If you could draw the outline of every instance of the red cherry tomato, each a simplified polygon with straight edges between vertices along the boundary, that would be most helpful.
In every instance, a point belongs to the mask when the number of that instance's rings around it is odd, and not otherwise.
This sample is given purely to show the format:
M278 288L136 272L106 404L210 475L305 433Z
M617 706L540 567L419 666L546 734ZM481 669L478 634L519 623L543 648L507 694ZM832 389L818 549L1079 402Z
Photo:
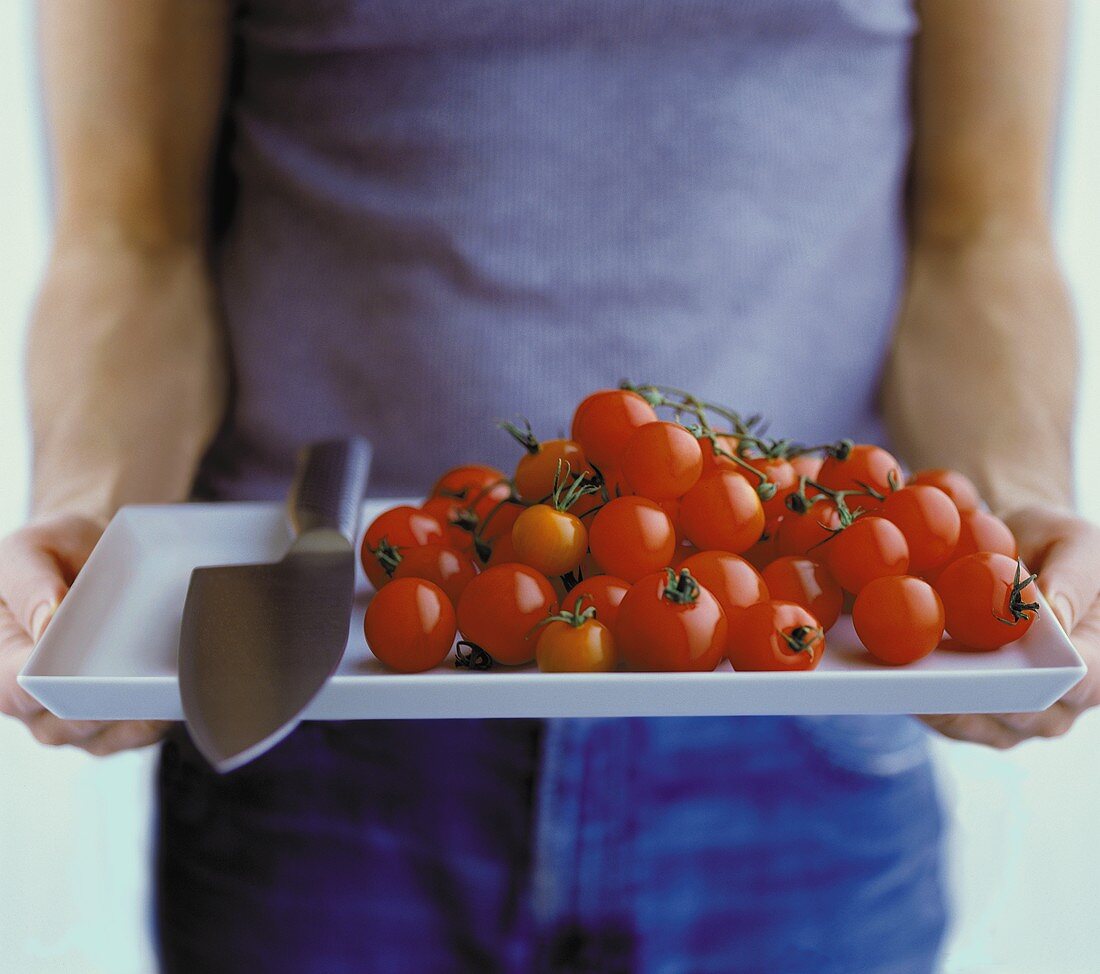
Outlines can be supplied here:
M773 561L764 569L763 578L772 599L800 604L817 619L823 630L828 631L835 624L841 613L843 602L843 591L826 567L808 557L796 555L782 557Z
M478 572L468 554L454 548L443 545L432 544L418 547L407 548L400 553L400 560L391 576L393 580L405 578L420 578L431 582L438 586L448 597L455 604L468 583Z
M777 458L750 458L748 462L767 477L768 481L775 485L777 491L771 498L762 502L767 528L773 529L788 510L786 506L786 498L797 490L799 485L799 476L789 460Z
M399 553L402 549L433 543L441 543L444 539L444 528L438 519L426 511L407 505L402 505L386 510L373 520L364 533L360 553L363 566L369 580L377 590L388 582L396 560L389 555L389 550L396 549Z
M892 491L891 478L898 487L904 482L900 464L888 451L872 444L855 444L843 461L833 456L826 457L815 480L823 486L832 490L862 490L868 487L883 495ZM873 497L861 498L857 506L852 498L849 507L861 506L869 510L874 503Z
M589 533L589 542L593 557L607 572L631 582L670 564L676 545L675 530L669 517L655 502L639 497L621 497L607 503L593 517Z
M830 572L843 589L856 595L868 583L876 578L891 575L905 575L908 571L909 555L905 537L897 526L885 518L873 515L865 515L858 518L847 527L842 529L823 546L826 550L826 564Z
M773 671L810 670L817 667L825 651L825 636L817 619L802 606L778 600L770 600L748 607L744 613L741 635L729 655L733 668L739 671Z
M835 503L828 499L815 501L803 514L788 510L776 529L776 550L779 555L804 555L823 562L825 558L825 542L831 538L835 530L840 527L840 517Z
M364 622L366 640L374 656L391 669L407 673L427 671L440 664L448 654L456 636L456 621L455 610L445 593L436 585L423 579L401 578L389 583L374 595L367 607Z
M452 498L440 496L428 498L420 508L435 517L443 527L445 544L458 550L473 552L474 548L473 529L476 525L476 518L471 514L468 520L464 517L460 503Z
M481 519L498 503L511 495L511 487L503 473L497 469L486 465L474 464L454 468L443 475L436 483L431 492L431 497L444 496L460 502L463 507L472 509L477 518Z
M822 457L815 456L810 454L803 454L789 458L789 461L794 469L797 476L816 481L824 461Z
M654 409L643 397L634 392L622 390L604 390L589 395L579 404L573 418L571 436L584 450L589 463L594 464L605 474L610 470L618 467L623 448L635 429L659 419Z
M749 561L760 573L774 560L779 556L777 544L779 530L782 524L782 518L773 530L766 529L758 542L742 553L742 557Z
M854 627L865 648L879 661L894 665L909 664L926 656L938 646L943 636L945 614L941 600L931 585L922 579L904 575L879 577L866 584L856 597L852 613Z
M620 656L631 669L649 671L712 671L725 653L727 641L727 624L720 605L714 596L683 571L679 576L671 568L645 576L633 586L621 603L614 633L616 647Z
M480 521L477 529L478 537L491 546L497 539L512 532L512 528L519 517L527 508L522 504L506 501L492 507Z
M596 619L613 629L616 623L619 606L631 587L629 581L610 575L598 575L586 578L571 589L566 598L561 601L563 605L569 607L575 606L578 599L584 598L586 604L596 609Z
M490 556L486 563L487 567L495 567L499 565L516 563L520 561L514 549L512 533L510 531L492 542Z
M752 484L744 476L731 472L719 472L704 477L681 499L680 520L684 535L693 543L702 549L715 549L738 553L746 551L760 539L764 531L765 517L761 502Z
M556 439L539 442L535 450L526 452L517 463L513 479L518 496L529 503L540 502L549 497L553 491L556 478L560 475L563 479L591 475L583 449L573 440Z
M591 608L578 605L576 609L560 613L544 623L536 647L536 657L539 669L544 672L611 672L617 664L613 637L609 627L591 615Z
M657 501L658 505L669 517L674 527L678 545L683 542L682 531L680 524L680 501L677 497L673 499L668 499Z
M959 541L961 523L959 511L952 500L941 489L925 484L914 484L887 495L880 513L900 528L906 539L909 551L909 572L919 574L939 568L947 562Z
M518 560L547 576L559 576L576 570L584 559L588 546L588 532L578 517L568 511L558 510L548 505L539 504L526 509L516 520L512 530L512 546Z
M728 470L736 472L742 469L738 463L727 455L738 455L740 441L737 436L730 434L717 434L714 440L707 438L700 439L700 444L703 461L702 476L719 471Z
M950 557L951 561L976 552L995 552L1013 559L1018 557L1017 543L1012 532L1003 521L991 513L981 510L961 512L961 521L958 542Z
M634 493L658 502L681 497L698 481L703 467L703 456L699 442L694 435L678 423L657 421L638 428L631 435L624 447L621 458L621 470Z
M527 566L518 564L502 564L485 570L468 583L457 605L457 622L464 639L480 647L498 663L516 665L528 662L534 658L538 635L532 635L533 628L548 615L557 611L558 603L553 589L545 577Z
M769 599L769 590L759 572L744 558L736 554L720 551L705 551L687 558L680 567L688 570L700 585L715 597L722 609L727 621L727 646L732 645L740 636L743 611L749 606Z
M975 485L962 473L949 469L929 469L917 472L907 482L911 485L926 485L937 487L950 497L960 512L976 510L981 507L981 497Z
M946 627L952 637L968 647L979 649L994 649L1023 637L1039 612L1038 593L1033 576L1027 574L1018 560L999 553L979 552L967 555L951 563L936 579L935 588L943 603Z

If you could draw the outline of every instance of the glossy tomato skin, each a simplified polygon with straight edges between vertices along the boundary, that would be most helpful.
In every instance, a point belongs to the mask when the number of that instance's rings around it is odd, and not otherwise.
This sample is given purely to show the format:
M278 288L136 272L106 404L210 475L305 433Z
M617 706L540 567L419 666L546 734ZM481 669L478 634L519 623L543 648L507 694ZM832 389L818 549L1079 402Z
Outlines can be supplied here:
M815 481L832 490L863 490L863 484L882 494L891 492L891 477L899 487L904 481L900 463L887 450L872 444L855 444L844 461L830 455L824 459ZM860 497L858 506L850 502L849 507L861 506L870 511L876 504L872 497Z
M388 574L375 555L375 549L384 541L398 550L433 543L441 543L444 539L444 527L436 517L422 509L406 505L401 505L386 510L373 520L365 531L360 548L361 561L368 578L376 589L383 587L389 580Z
M745 609L752 605L770 599L768 587L758 571L744 558L731 552L715 551L706 551L695 554L683 561L681 567L687 569L700 585L713 595L721 606L727 622L727 648L739 638L742 617Z
M876 578L889 575L905 575L908 571L909 563L908 546L900 529L886 518L873 515L863 515L839 532L822 547L826 549L826 566L842 588L855 595L868 583Z
M803 607L794 603L775 600L770 600L753 605L745 610L740 637L728 656L736 671L773 671L810 670L817 667L825 651L825 637L811 631L821 629L818 620ZM811 633L805 637L809 643L809 649L793 650L782 634L798 635L799 630L807 630Z
M654 502L644 498L630 496L618 498L603 506L590 521L589 540L592 554L604 571L633 583L645 575L669 565L674 554L676 543L675 529L667 514Z
M883 576L868 583L856 597L852 613L854 629L865 647L878 661L892 665L906 665L927 656L938 646L943 637L945 614L941 599L929 583L915 576Z
M643 397L631 391L610 389L596 392L586 397L578 406L572 421L571 438L580 444L589 462L597 466L603 473L619 467L622 452L631 434L639 427L658 420L655 410Z
M699 479L703 466L703 456L699 442L694 435L678 423L659 421L641 426L631 434L624 447L621 459L621 471L635 494L658 502L677 499L687 492Z
M487 569L468 583L457 605L457 622L463 638L485 650L497 663L516 666L534 659L538 635L533 628L550 614L557 611L558 603L554 590L546 578L526 565L507 563Z
M616 623L619 607L631 586L626 580L610 575L597 575L585 579L572 588L562 602L563 607L573 609L579 599L584 598L582 607L593 606L596 610L596 619L613 629Z
M460 504L453 499L441 496L428 498L421 507L422 510L436 518L443 527L444 543L459 550L473 552L474 548L473 531L460 525Z
M765 518L762 504L753 486L744 476L731 472L719 472L701 478L692 489L685 494L680 503L680 522L685 537L702 550L714 549L738 553L746 551L759 541L764 532Z
M910 477L908 485L928 485L940 489L950 497L960 512L978 510L982 505L981 497L976 487L970 479L956 470L941 468L921 470Z
M446 496L458 501L464 507L472 509L477 518L481 519L499 502L510 496L511 487L503 473L494 467L478 464L473 464L454 468L443 475L432 488L431 496Z
M615 644L620 657L630 669L645 671L712 671L725 653L727 642L727 623L717 599L703 587L699 588L697 600L693 603L681 604L670 601L665 594L669 573L660 571L645 576L633 585L621 604L614 630Z
M1018 564L1016 560L1000 553L978 551L950 563L935 580L935 588L943 603L946 627L951 636L966 647L977 649L996 649L1023 636L1030 627L1036 615L1034 611L1025 612L1021 618L1015 618L1010 601ZM1021 603L1037 603L1038 591L1034 582L1029 582L1018 595ZM1021 569L1021 580L1026 579L1026 570Z
M551 495L558 472L558 465L560 461L562 482L572 478L591 475L583 449L576 441L565 439L543 440L536 452L525 452L517 464L513 479L518 496L529 503L542 502Z
M756 469L763 473L776 488L776 493L762 504L765 516L766 530L773 530L783 516L787 513L786 498L797 490L799 485L799 476L789 460L778 458L751 458L748 462Z
M444 545L432 544L423 546L408 548L401 552L401 560L393 572L392 579L419 578L432 582L444 592L452 603L456 604L467 584L478 572L467 552Z
M978 552L996 552L1012 559L1018 558L1017 544L1012 532L1002 520L991 513L983 510L962 512L959 538L950 558L951 562L966 555Z
M824 500L813 503L804 514L788 510L777 527L775 547L776 553L781 556L794 555L804 555L824 563L826 553L826 543L833 535L833 531L840 527L840 517L835 503L830 500Z
M512 548L518 560L546 576L559 576L576 570L584 559L588 545L588 533L580 519L567 511L560 511L546 505L535 505L525 510L517 519L512 530Z
M543 627L536 646L536 658L540 671L551 673L582 672L609 672L615 669L617 663L614 642L610 629L600 621L593 619L578 626L562 621L553 621Z
M793 555L775 559L764 569L763 578L772 599L799 604L813 615L825 631L831 629L840 616L844 599L843 590L825 566L804 555Z
M909 552L909 571L914 574L921 574L942 567L952 555L959 540L961 525L960 513L951 498L939 488L926 484L914 484L887 495L880 513L900 528L906 539Z
M438 666L448 655L456 635L456 615L450 600L440 588L427 580L415 578L394 579L375 594L368 605L364 621L364 630L368 645L375 656L390 669L406 673L422 672Z

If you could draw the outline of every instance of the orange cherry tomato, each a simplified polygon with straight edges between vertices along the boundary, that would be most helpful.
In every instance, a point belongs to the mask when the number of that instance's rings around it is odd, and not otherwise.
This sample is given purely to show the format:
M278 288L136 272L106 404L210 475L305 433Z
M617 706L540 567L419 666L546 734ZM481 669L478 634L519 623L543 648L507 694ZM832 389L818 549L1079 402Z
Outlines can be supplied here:
M367 607L364 622L366 640L374 656L391 669L406 673L422 672L438 666L448 655L456 635L456 615L450 600L438 586L427 580L415 578L394 579L374 595Z
M714 595L694 581L689 572L667 569L646 576L633 585L620 605L614 632L616 647L621 658L631 669L649 671L709 671L714 669L727 648L727 624L721 607Z
M562 479L591 475L583 449L575 440L555 439L539 442L535 450L526 452L517 463L513 480L519 497L530 503L540 502L549 497L553 490L560 466Z
M584 559L588 546L588 532L578 517L568 511L558 510L548 505L539 504L526 509L517 519L512 530L513 549L519 561L548 576L559 576L576 570Z
M366 529L361 543L360 556L366 575L375 588L379 589L387 583L396 564L391 551L433 543L441 543L444 539L444 527L437 518L424 510L407 505L400 505L382 512Z
M858 518L847 527L843 528L824 545L826 564L830 572L843 589L857 595L864 586L875 578L890 575L905 575L908 571L909 559L908 548L903 533L893 522L877 515L865 515Z
M504 474L500 470L486 465L474 464L454 468L443 475L432 488L431 496L445 496L457 501L464 507L472 510L477 518L481 519L499 502L510 496L512 488Z
M786 506L786 498L797 490L799 485L799 476L790 461L778 457L768 458L748 458L748 463L765 475L776 488L776 493L770 498L762 503L767 527L773 528L788 510Z
M686 559L680 567L689 571L696 581L714 596L723 610L727 623L727 645L731 645L739 638L744 610L749 606L769 599L769 590L759 572L745 558L733 553L713 550L698 553Z
M467 553L444 545L432 544L418 547L407 548L399 553L400 559L391 576L393 580L404 578L420 578L431 582L438 586L455 605L468 582L477 574L477 570Z
M897 525L905 536L909 551L909 571L917 575L941 567L952 555L959 540L961 524L959 511L950 497L938 488L925 484L912 484L887 495L881 510L882 515Z
M536 659L541 672L611 672L616 666L615 646L610 628L593 616L591 607L584 608L579 602L574 610L562 612L541 624L543 629L536 646Z
M948 565L935 581L935 588L943 603L946 627L952 637L968 647L979 649L994 649L1021 638L1031 625L1039 610L1038 593L1034 575L1028 575L1018 560L996 552L976 552L964 556Z
M620 456L630 436L638 427L657 421L658 417L652 406L641 396L631 391L611 389L595 392L582 400L572 418L571 438L580 444L589 462L597 466L602 474L619 467Z
M593 556L605 571L633 583L642 577L669 565L676 547L675 530L669 517L656 503L645 498L629 496L617 498L604 505L593 517L589 533L589 542Z
M913 485L922 484L937 487L950 497L960 512L978 510L982 503L978 490L969 478L955 470L938 468L919 471L909 479L908 484Z
M740 638L735 643L729 655L733 668L738 671L797 671L815 669L820 662L826 646L824 633L817 619L803 607L794 603L771 599L745 609Z
M869 582L857 595L852 612L854 628L865 648L879 661L893 665L904 665L925 657L939 645L944 633L944 608L939 596L929 583L913 576L882 576Z
M624 447L621 458L621 471L635 494L657 501L679 498L698 481L703 468L703 456L699 442L694 435L678 423L659 421L644 425L633 432Z
M1002 520L991 513L983 510L972 510L961 513L960 531L958 541L950 557L951 561L976 552L995 552L1013 559L1018 557L1017 543L1012 532Z
M823 486L832 490L862 490L868 487L883 495L892 491L892 482L898 486L904 483L900 464L887 450L872 444L855 444L843 461L831 455L826 457L815 480ZM876 503L872 497L860 497L858 506L850 502L849 507L861 506L868 510Z
M693 543L702 549L715 549L738 553L744 552L760 540L765 528L765 518L761 501L753 486L744 476L728 471L711 474L702 478L681 498L680 521L684 535Z
M833 532L840 527L840 517L835 503L827 499L814 501L803 514L788 510L776 529L776 550L779 555L803 555L824 562L825 558L825 542L833 536Z
M617 619L619 606L631 587L630 583L620 578L609 575L598 575L586 578L571 589L568 595L561 603L565 606L576 605L576 600L584 598L586 603L595 609L595 618L613 629Z
M459 600L457 608L458 627L465 639L484 650L499 664L516 665L528 662L534 658L538 635L532 635L533 628L548 615L558 611L558 602L554 591L547 578L525 565L510 563L488 568L468 583Z
M816 618L824 631L831 629L840 616L844 599L843 590L825 566L804 555L793 555L775 559L763 570L763 579L772 598L801 605Z

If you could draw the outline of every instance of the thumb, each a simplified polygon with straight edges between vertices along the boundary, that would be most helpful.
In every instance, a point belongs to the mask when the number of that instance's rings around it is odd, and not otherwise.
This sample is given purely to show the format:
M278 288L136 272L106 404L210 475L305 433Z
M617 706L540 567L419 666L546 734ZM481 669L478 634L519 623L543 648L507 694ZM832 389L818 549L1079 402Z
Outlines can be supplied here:
M1038 585L1049 602L1054 613L1067 633L1071 633L1077 621L1083 617L1096 601L1100 591L1100 531L1087 522L1077 522L1078 528L1062 536L1050 546L1038 567L1039 575Z
M7 606L16 622L33 641L38 641L69 587L60 564L51 553L31 543L25 536L17 535L5 540L0 558L0 597Z

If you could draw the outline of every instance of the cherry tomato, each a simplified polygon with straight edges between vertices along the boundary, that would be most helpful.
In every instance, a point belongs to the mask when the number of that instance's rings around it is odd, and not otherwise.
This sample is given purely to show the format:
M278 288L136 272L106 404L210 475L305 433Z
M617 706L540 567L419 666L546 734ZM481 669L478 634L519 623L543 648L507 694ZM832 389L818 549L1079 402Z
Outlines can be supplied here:
M872 444L855 444L843 461L831 455L826 457L815 480L823 486L833 490L862 490L868 487L883 495L892 491L891 478L898 487L904 482L899 462L887 450ZM861 497L858 504L869 511L876 501L869 497Z
M419 578L435 583L448 597L455 604L466 586L478 572L468 554L454 548L437 544L407 548L400 552L400 559L390 578L394 580L405 578Z
M411 547L444 541L444 527L435 516L418 508L407 505L400 505L382 512L367 528L362 541L360 553L363 566L369 580L377 590L386 584L396 560L387 556L390 549L402 550Z
M618 498L604 505L593 517L589 533L589 542L594 559L609 573L633 583L643 576L665 567L670 563L676 547L675 529L667 514L654 502L644 498L630 496Z
M618 608L631 586L629 582L611 575L599 575L591 577L587 577L571 589L567 597L561 601L564 606L574 605L577 599L584 598L587 604L595 609L597 619L613 629L618 615Z
M644 425L633 432L624 447L621 458L621 471L635 494L657 501L679 498L699 480L703 465L703 456L699 442L694 435L678 423L658 421Z
M503 564L518 563L519 559L514 549L512 533L510 531L492 542L490 556L486 563L487 567L495 567Z
M680 523L680 500L676 498L657 501L658 505L669 517L673 525L677 540L678 545L683 542L682 531Z
M769 600L752 605L744 611L740 637L733 645L728 657L736 671L771 671L812 670L819 664L826 646L824 633L817 619L803 607L794 603L777 600Z
M794 469L797 476L817 481L824 459L821 457L808 454L801 454L801 455L790 457L789 462Z
M481 520L478 525L478 535L481 540L491 545L499 538L510 533L517 519L527 509L525 505L508 501L504 501L491 508Z
M610 628L591 614L591 608L578 603L573 610L562 612L541 624L542 630L536 645L536 657L539 669L544 672L611 672L616 666L615 646Z
M876 578L891 575L905 575L908 571L908 546L900 529L886 518L874 515L865 515L858 518L847 527L842 529L824 545L826 564L830 572L843 589L856 594L869 582Z
M415 578L394 579L374 595L367 607L364 622L365 637L372 653L385 665L400 672L411 673L429 670L440 664L448 654L456 636L456 615L450 600L438 586L427 580Z
M948 495L938 488L925 484L914 484L887 495L880 513L899 527L906 539L909 551L909 571L917 575L938 568L947 562L959 541L961 521L958 509Z
M621 603L614 631L615 643L620 656L631 669L649 671L709 671L714 669L724 654L727 643L727 624L721 607L715 596L693 580L689 572L666 569L645 576L634 584Z
M762 502L767 528L774 528L787 511L786 498L797 490L799 485L799 476L789 461L779 457L769 458L758 457L747 459L751 465L765 475L776 488L776 492L771 498Z
M945 615L940 597L927 581L908 575L879 577L866 584L856 597L852 613L854 628L865 648L879 661L894 665L909 664L926 656L938 646L943 636Z
M471 514L468 520L464 517L460 503L452 498L439 496L428 498L420 508L435 517L443 527L445 544L459 550L472 552L474 548L473 529L476 525L476 518Z
M757 571L762 572L778 555L777 539L779 530L782 524L782 518L772 530L766 529L758 542L741 554Z
M581 495L571 507L572 512L583 519L605 503L604 492L609 500L624 496L629 496L634 493L630 488L622 474L616 467L608 471L602 471L603 489L596 493ZM585 521L587 526L591 521Z
M669 567L680 568L685 560L699 553L699 548L687 542L682 542L677 544Z
M578 517L568 511L558 510L548 505L538 504L524 510L515 522L512 531L513 549L519 561L548 576L559 576L578 569L588 549L588 532Z
M488 568L468 583L457 605L457 622L464 639L480 647L498 663L515 666L534 659L537 636L532 634L533 627L548 615L557 611L558 603L553 589L546 578L528 566L510 563Z
M511 487L503 473L497 469L486 465L474 464L454 468L443 475L436 483L431 492L431 496L444 496L459 501L463 507L471 508L478 519L482 518L498 503L511 495Z
M825 558L825 542L831 538L835 530L840 527L840 517L835 503L827 499L814 501L803 514L788 510L776 529L776 550L779 555L804 555L823 562Z
M573 417L571 433L572 439L580 444L589 462L596 465L604 475L611 469L618 468L621 455L627 441L635 429L658 420L655 410L642 396L627 390L604 390L589 395L579 405Z
M744 558L734 553L719 551L704 551L687 558L681 565L681 569L687 569L700 585L715 597L722 609L727 621L727 645L731 645L739 637L741 621L744 609L751 605L769 598L769 591L759 572Z
M844 599L843 591L826 567L806 556L783 556L771 562L763 571L763 580L772 599L800 604L816 618L824 631L831 629L841 614Z
M991 513L983 510L974 510L961 513L961 522L958 542L950 557L951 561L976 552L995 552L1014 559L1018 556L1018 549L1013 533L1003 521Z
M702 476L724 470L738 471L742 468L738 463L725 454L737 455L740 443L739 437L731 434L717 434L713 441L708 438L699 439L703 461Z
M759 541L764 531L765 517L761 502L753 486L745 477L726 470L703 477L681 500L680 519L684 535L693 543L702 549L715 549L738 553L744 552Z
M1034 583L1035 576L1027 574L1018 560L1000 553L978 552L966 555L947 566L935 581L935 588L943 602L946 627L952 637L969 647L980 649L994 649L1020 638L1030 627L1039 610L1037 587Z
M960 512L976 510L981 507L981 497L975 485L963 473L950 469L937 468L919 471L908 480L909 485L918 485L922 484L937 487L950 497Z
M534 451L527 451L517 463L513 480L519 497L531 503L541 502L552 494L559 469L559 462L562 479L591 475L583 449L574 440L555 439L540 442Z

